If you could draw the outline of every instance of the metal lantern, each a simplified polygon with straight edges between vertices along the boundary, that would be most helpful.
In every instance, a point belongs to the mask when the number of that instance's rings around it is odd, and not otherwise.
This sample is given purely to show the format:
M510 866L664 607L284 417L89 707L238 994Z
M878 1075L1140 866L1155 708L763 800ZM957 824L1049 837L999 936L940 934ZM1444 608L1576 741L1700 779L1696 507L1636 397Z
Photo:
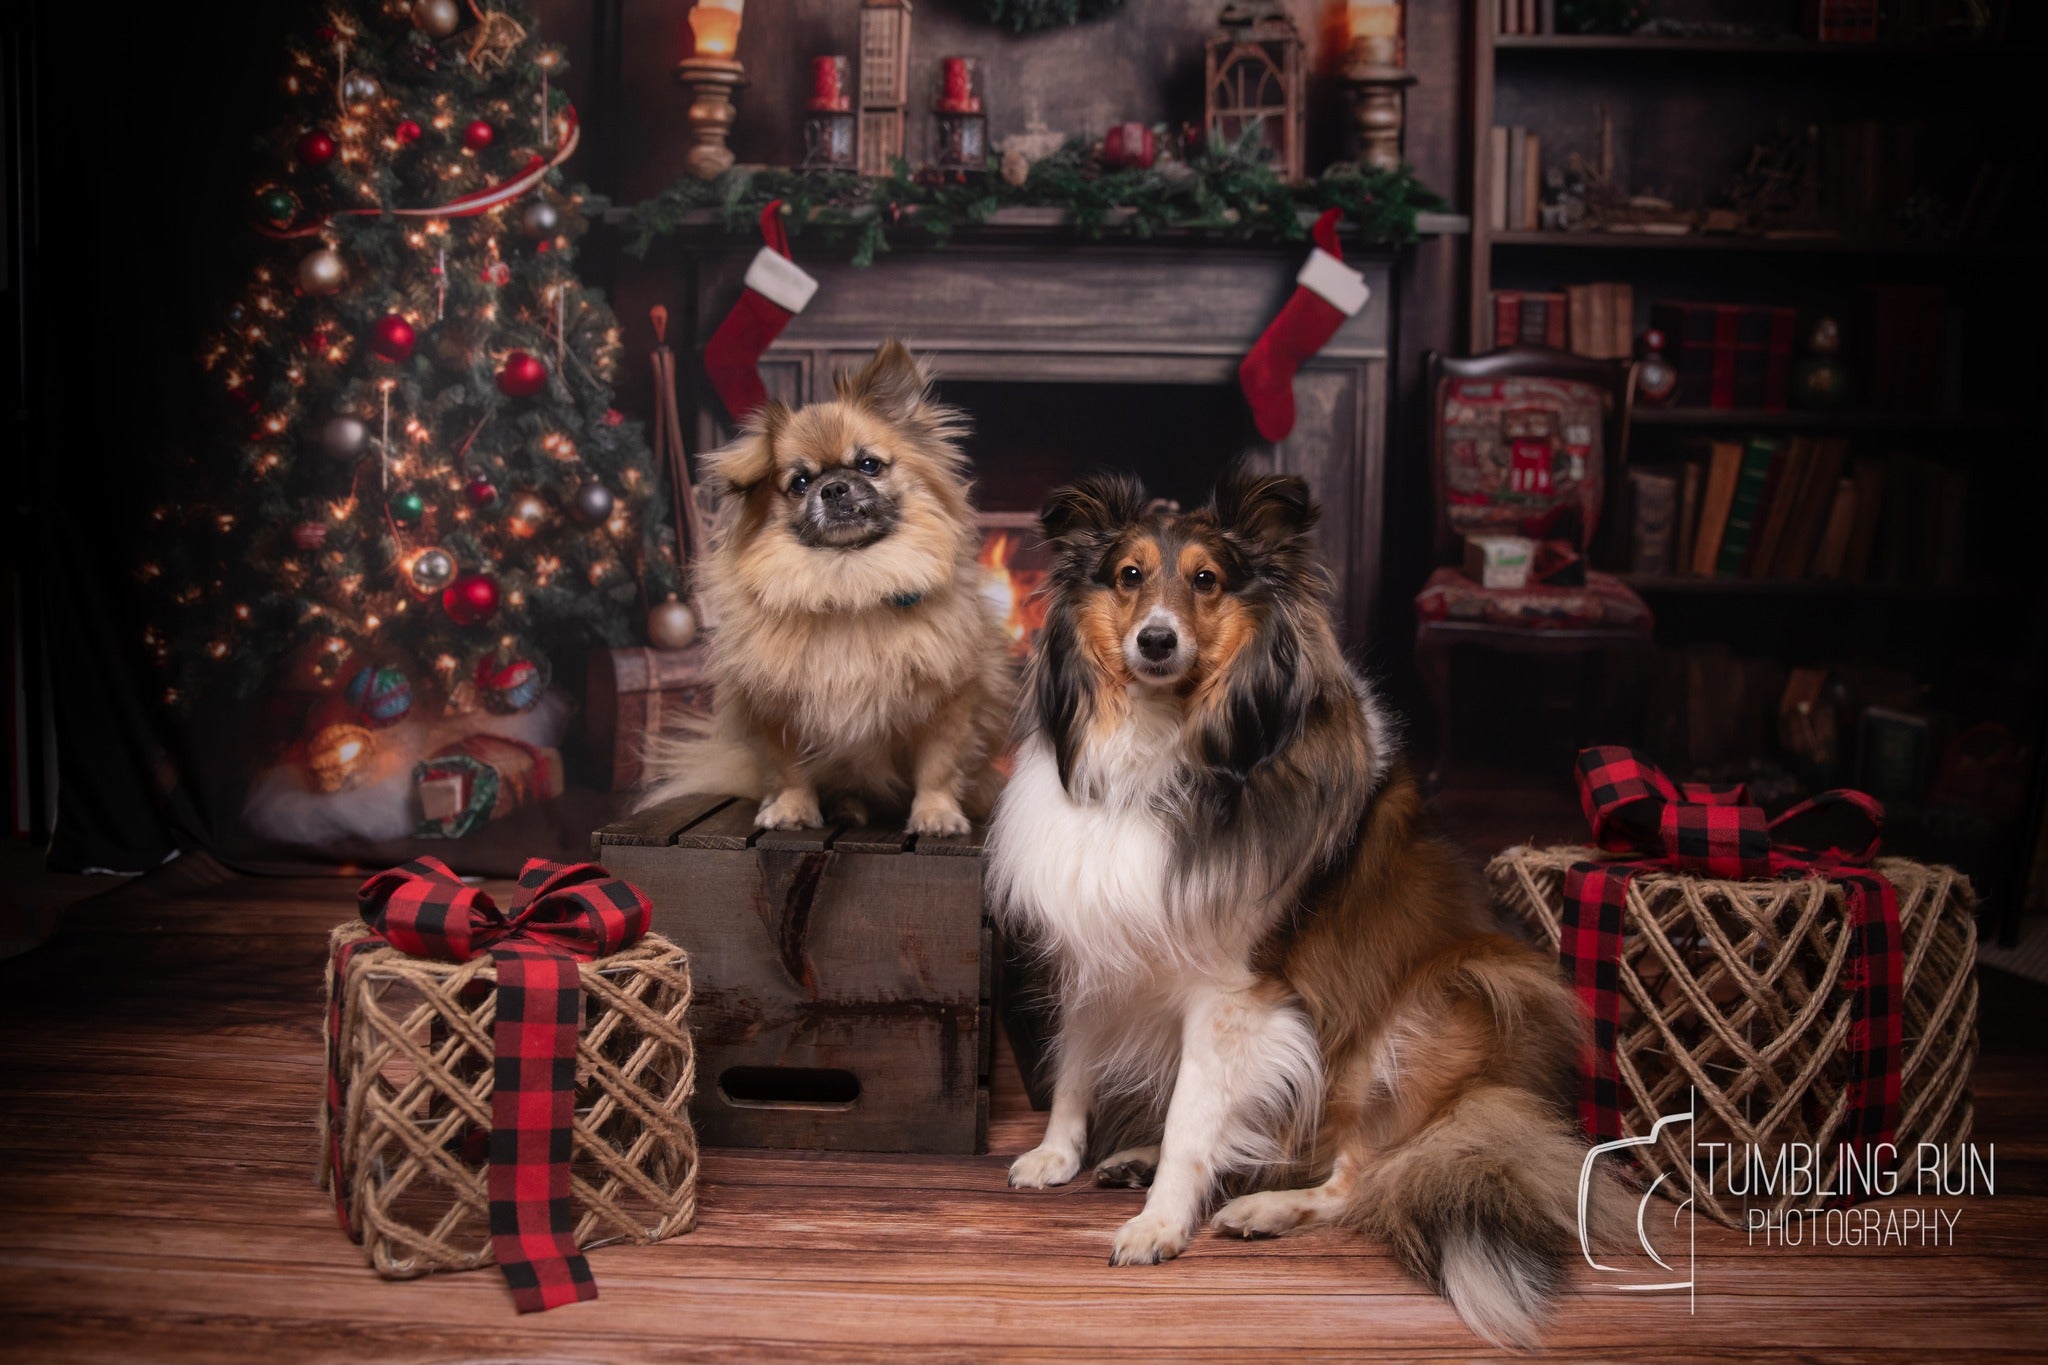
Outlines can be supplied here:
M1220 31L1206 46L1205 126L1208 133L1234 145L1255 127L1281 173L1290 180L1303 179L1305 162L1305 59L1301 36L1287 12L1274 4L1227 4L1219 19Z
M843 55L825 55L812 58L812 91L805 108L802 167L809 169L852 169L857 165L855 117L851 103L851 60Z
M935 141L933 163L940 172L956 175L987 170L987 122L981 90L981 66L977 57L949 56L942 59L933 108Z

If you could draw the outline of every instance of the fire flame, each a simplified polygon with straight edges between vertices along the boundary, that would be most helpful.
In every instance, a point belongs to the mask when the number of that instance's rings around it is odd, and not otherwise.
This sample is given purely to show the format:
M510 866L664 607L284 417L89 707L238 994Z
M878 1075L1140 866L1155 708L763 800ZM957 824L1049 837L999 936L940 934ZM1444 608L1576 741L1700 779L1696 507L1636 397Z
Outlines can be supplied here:
M1010 563L1015 542L1009 533L997 530L986 539L977 560L986 573L984 592L1002 615L1011 654L1018 657L1028 653L1033 638L1046 619L1047 602L1039 591L1046 577L1044 570L1011 568Z

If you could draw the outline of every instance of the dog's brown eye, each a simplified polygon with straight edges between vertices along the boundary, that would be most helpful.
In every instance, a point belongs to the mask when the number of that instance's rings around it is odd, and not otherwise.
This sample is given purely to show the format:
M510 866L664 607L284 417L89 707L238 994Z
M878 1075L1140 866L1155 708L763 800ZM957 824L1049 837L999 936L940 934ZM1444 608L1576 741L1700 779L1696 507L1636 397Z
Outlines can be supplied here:
M1119 572L1119 584L1126 588L1138 588L1143 582L1143 573L1136 565L1126 565Z
M872 455L864 455L858 461L856 465L857 470L865 475L872 476L878 475L883 469L882 463Z
M1193 585L1197 591L1207 592L1215 588L1218 583L1217 575L1211 570L1204 569L1197 572L1193 578Z
M811 481L810 475L798 474L789 482L788 491L793 495L800 495L807 489Z

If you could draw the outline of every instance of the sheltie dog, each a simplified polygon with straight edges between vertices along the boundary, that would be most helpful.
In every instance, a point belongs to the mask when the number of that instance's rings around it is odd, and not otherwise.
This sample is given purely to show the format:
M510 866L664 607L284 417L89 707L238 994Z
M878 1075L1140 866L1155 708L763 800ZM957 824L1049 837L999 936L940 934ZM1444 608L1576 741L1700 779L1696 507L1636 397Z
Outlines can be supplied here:
M1473 1329L1497 1342L1527 1344L1564 1284L1576 1246L1578 1181L1585 1147L1561 1104L1586 1040L1581 1012L1553 962L1497 928L1481 880L1447 841L1433 834L1387 715L1338 649L1310 539L1319 511L1300 478L1230 474L1203 509L1183 514L1149 511L1145 490L1128 476L1100 475L1053 494L1040 519L1054 555L1047 616L1030 664L1013 777L998 802L988 843L998 911L1054 964L1058 999L1055 1094L1043 1142L1010 1166L1010 1185L1038 1189L1072 1181L1089 1155L1130 1143L1099 1161L1101 1183L1150 1183L1144 1208L1114 1235L1112 1265L1152 1264L1183 1253L1224 1182L1243 1192L1212 1212L1216 1231L1251 1238L1335 1222L1382 1237L1405 1267L1445 1296ZM1609 1220L1612 1191L1594 1201Z
M835 401L791 409L771 402L750 421L738 441L708 456L709 473L739 504L731 528L702 566L699 592L720 626L709 651L716 698L708 734L690 726L657 738L648 748L646 806L689 792L759 798L756 824L770 829L818 826L825 815L866 824L876 808L907 814L906 827L917 834L963 835L993 801L1015 691L1000 617L983 589L959 412L933 400L931 374L898 342L889 340L860 372L837 377Z

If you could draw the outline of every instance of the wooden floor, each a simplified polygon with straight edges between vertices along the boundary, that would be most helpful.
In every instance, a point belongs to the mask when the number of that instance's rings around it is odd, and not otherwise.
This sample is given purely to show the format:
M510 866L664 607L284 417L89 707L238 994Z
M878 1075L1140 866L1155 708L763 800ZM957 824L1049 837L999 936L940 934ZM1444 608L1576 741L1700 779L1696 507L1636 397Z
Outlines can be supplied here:
M495 1271L386 1284L369 1272L313 1183L323 932L351 912L349 883L217 879L192 861L75 909L57 940L0 970L0 1359L12 1361L734 1361L1468 1359L1489 1355L1451 1313L1358 1236L1332 1233L1258 1244L1202 1236L1179 1262L1139 1270L1105 1265L1111 1231L1140 1204L1135 1191L1016 1194L1004 1188L1005 1159L1035 1142L1036 1125L1011 1072L998 1098L989 1157L948 1159L707 1153L698 1230L662 1246L603 1248L592 1255L601 1299L521 1320ZM1630 1295L1590 1284L1563 1309L1546 1354L1562 1360L2040 1360L2048 1357L2048 1051L2038 988L1988 979L1984 1061L1976 1082L1980 1139L1997 1144L1994 1197L1940 1202L1962 1212L1954 1249L1813 1252L1747 1248L1741 1235L1700 1224L1696 1312L1681 1295Z

